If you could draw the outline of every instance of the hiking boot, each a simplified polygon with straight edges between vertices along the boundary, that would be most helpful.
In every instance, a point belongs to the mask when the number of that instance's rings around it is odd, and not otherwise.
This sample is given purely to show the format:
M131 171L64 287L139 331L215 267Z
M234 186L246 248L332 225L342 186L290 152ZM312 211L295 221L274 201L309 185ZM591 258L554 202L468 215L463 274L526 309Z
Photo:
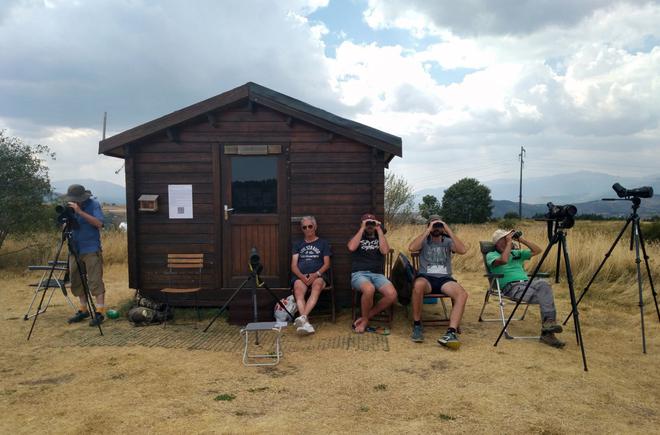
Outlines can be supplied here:
M102 313L96 312L94 318L90 320L89 325L90 326L92 327L100 325L104 321L104 317Z
M304 324L296 329L298 335L309 335L315 333L315 329L313 327L309 322L305 322Z
M563 329L561 325L556 323L556 321L552 320L547 320L543 322L542 327L542 333L559 333L563 332Z
M307 318L305 315L301 315L294 320L294 325L299 328L304 326L305 323L309 323L307 322Z
M460 347L460 342L456 335L456 333L451 331L447 331L444 336L443 336L436 341L440 344L451 349L456 350Z
M67 320L69 324L81 322L82 321L90 316L89 312L78 310L76 314Z
M540 338L540 341L545 344L553 347L561 349L565 346L565 343L559 340L554 334L555 333L543 333Z
M419 343L424 341L423 330L423 329L422 325L413 325L412 336L411 334L411 339L413 342L417 342Z

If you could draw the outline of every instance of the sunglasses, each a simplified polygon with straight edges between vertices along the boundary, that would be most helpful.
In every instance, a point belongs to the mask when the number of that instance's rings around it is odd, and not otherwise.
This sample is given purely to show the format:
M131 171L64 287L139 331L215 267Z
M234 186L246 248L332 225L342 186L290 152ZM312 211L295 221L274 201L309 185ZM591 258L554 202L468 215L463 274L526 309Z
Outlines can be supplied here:
M301 226L302 230L313 229L313 225L303 225Z

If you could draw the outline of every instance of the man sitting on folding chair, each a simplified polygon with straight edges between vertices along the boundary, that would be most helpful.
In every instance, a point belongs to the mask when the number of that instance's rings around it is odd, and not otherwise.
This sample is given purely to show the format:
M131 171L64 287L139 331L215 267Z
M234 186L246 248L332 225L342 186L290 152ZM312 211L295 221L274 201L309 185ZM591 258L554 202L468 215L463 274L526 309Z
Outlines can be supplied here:
M414 281L412 293L413 321L412 342L423 342L423 329L421 321L423 299L425 294L432 293L444 293L452 299L452 307L449 318L449 326L445 335L438 339L438 343L452 349L457 349L461 346L457 336L458 330L468 296L467 292L452 277L451 259L452 253L463 255L467 249L463 243L441 219L439 215L431 215L428 220L428 225L424 232L411 242L409 246L409 251L420 251L419 258L419 271Z
M498 278L499 285L503 295L513 300L519 299L528 283L528 276L524 268L524 262L534 256L542 252L541 248L532 242L527 240L521 236L515 239L530 249L513 249L514 230L508 230L498 229L493 233L492 240L497 250L487 253L486 261L492 273L501 274L503 278ZM529 286L523 301L529 304L539 304L542 321L542 327L540 341L551 346L560 348L566 344L555 337L554 333L562 333L562 327L556 321L556 311L552 287L547 281L535 278Z

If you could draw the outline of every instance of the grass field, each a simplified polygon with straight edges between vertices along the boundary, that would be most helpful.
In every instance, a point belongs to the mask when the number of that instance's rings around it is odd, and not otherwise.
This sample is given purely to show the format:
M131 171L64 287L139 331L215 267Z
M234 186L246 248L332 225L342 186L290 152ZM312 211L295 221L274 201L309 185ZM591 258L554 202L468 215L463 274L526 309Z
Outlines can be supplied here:
M342 312L336 324L317 321L317 335L301 338L286 331L283 361L274 368L245 368L237 350L198 350L193 346L170 347L135 345L81 345L99 333L86 325L66 325L65 318L71 313L62 296L56 294L48 311L39 317L32 340L25 340L30 323L21 320L33 291L26 285L35 279L22 270L41 253L31 249L0 258L0 289L1 330L0 433L111 433L122 432L163 433L464 433L658 433L660 390L660 324L651 303L649 287L645 287L648 354L641 354L640 322L633 255L624 244L617 248L581 308L581 318L589 371L584 373L571 325L563 335L568 345L560 351L533 341L503 341L492 347L499 330L497 324L476 322L485 287L477 241L489 238L494 225L456 227L470 249L467 255L454 259L457 278L471 294L464 318L461 350L454 352L439 347L435 341L444 330L428 327L424 344L409 341L410 327L402 307L397 307L394 326L384 348L359 348L314 344L351 342L349 309ZM584 286L613 240L621 223L579 223L569 234L568 242L578 290ZM132 297L127 285L124 234L104 234L108 303L116 308ZM146 328L156 336L179 334L194 339L204 333L180 321L163 331L161 325ZM420 227L404 227L392 230L388 235L395 249L403 251ZM107 339L133 330L123 319L104 323ZM527 236L545 247L545 229L532 222L521 225ZM531 309L528 320L514 325L520 333L537 334L538 312ZM555 288L560 316L570 310L564 278ZM660 248L648 246L656 280ZM10 240L0 253L20 249L25 241ZM432 305L424 307L427 317L440 309ZM28 241L39 244L39 235ZM551 272L553 260L545 270Z

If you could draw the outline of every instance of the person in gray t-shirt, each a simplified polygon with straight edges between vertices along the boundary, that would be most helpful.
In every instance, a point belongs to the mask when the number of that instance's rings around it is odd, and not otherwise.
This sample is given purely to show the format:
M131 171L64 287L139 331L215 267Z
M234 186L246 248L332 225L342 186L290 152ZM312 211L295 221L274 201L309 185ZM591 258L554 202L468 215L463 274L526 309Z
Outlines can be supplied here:
M441 219L439 215L430 215L425 231L413 240L409 246L410 252L419 252L419 271L413 283L412 295L413 329L411 339L416 342L423 342L423 330L421 320L423 299L425 294L434 293L441 293L450 297L452 301L452 308L450 313L449 326L444 336L438 339L439 343L449 348L456 349L460 347L460 342L456 336L468 296L467 292L456 281L452 276L451 258L453 253L461 255L467 251L465 245Z

